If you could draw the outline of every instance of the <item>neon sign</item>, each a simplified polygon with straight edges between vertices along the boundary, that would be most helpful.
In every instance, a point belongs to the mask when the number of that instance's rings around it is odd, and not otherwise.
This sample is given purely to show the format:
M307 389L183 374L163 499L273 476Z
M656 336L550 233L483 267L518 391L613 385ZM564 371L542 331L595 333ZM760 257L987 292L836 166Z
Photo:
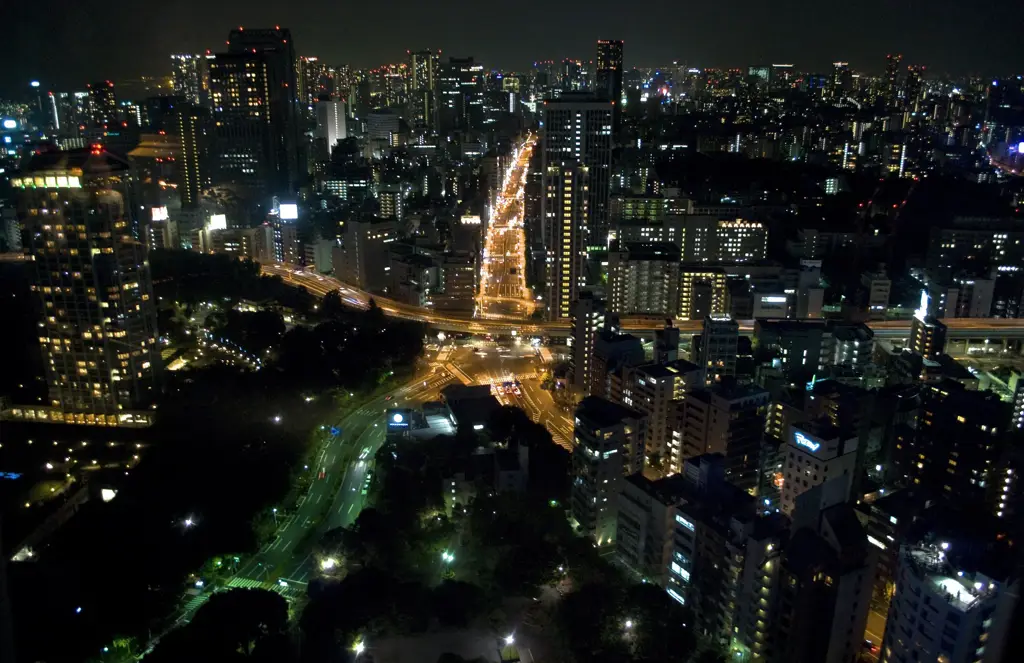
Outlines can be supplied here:
M794 441L796 445L804 447L815 453L820 448L821 444L812 440L801 432L798 431L794 433Z

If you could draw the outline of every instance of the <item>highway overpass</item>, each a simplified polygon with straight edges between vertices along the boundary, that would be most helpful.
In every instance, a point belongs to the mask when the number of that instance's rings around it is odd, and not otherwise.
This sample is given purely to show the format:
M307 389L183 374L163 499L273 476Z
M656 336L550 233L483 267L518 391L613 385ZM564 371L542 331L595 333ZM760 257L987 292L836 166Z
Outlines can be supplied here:
M388 316L423 322L438 330L479 334L510 335L513 331L524 336L565 336L570 328L568 322L531 321L504 319L470 318L413 306L368 293L332 278L279 264L262 265L263 274L281 277L286 283L307 288L312 293L320 297L334 290L339 290L344 302L352 306L366 308L371 297ZM948 340L984 343L986 339L993 344L1024 340L1024 320L992 318L956 318L942 321L948 325ZM909 337L910 320L868 322L878 339L905 339ZM665 323L659 318L623 318L623 330L648 338ZM698 333L703 323L693 320L676 320L675 324L684 335ZM753 321L740 321L741 334L753 331Z

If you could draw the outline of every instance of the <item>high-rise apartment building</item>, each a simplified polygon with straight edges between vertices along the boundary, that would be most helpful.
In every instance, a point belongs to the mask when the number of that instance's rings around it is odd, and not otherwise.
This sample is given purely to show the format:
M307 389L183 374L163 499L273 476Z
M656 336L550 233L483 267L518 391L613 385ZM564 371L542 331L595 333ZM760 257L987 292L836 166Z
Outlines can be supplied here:
M182 97L192 104L199 106L207 106L209 102L209 74L208 61L211 56L200 54L171 54L173 88L175 96Z
M1010 574L1008 567L990 547L977 545L974 539L960 538L943 539L933 534L905 545L900 550L895 592L890 603L879 658L880 663L899 663L903 661L941 661L945 663L994 663L1015 658L1006 648L1013 621L1013 614L1019 599L1020 579Z
M441 75L440 66L440 51L423 50L408 53L409 61L408 107L407 121L414 130L422 130L434 132L438 131L438 89Z
M91 127L95 129L103 129L120 121L116 96L113 83L109 80L92 83L88 85L89 103Z
M710 315L705 317L702 330L698 365L705 373L704 381L707 386L721 381L723 377L735 376L738 350L739 324L728 315Z
M209 185L209 153L210 141L209 110L190 103L181 105L178 110L178 131L181 142L181 162L178 169L180 202L184 209L195 209L199 206L202 189Z
M585 283L586 233L586 220L588 216L588 192L591 171L587 167L574 163L553 163L543 168L542 218L541 222L546 256L545 273L547 315L551 319L564 319L568 317L581 288Z
M605 302L588 291L584 291L572 306L570 345L570 372L573 385L583 393L589 393L596 334L605 326Z
M312 109L322 97L328 97L334 93L334 83L331 69L316 56L302 56L298 59L297 94L298 101L305 109Z
M701 320L708 316L721 316L728 312L729 295L727 274L725 269L705 267L700 265L682 264L680 270L678 317L688 320Z
M682 255L683 261L689 263L711 262L720 263L746 263L764 260L767 254L767 229L759 222L740 219L721 219L712 215L692 215L684 219Z
M609 303L611 309L622 315L653 315L674 317L678 314L679 296L680 251L675 245L667 243L642 244L628 243L614 245L608 256Z
M597 396L588 396L579 403L574 414L574 436L577 442L572 454L571 514L584 534L594 539L599 546L613 543L615 539L618 499L624 477L641 472L644 466L644 441L648 417L639 412Z
M297 81L294 45L288 29L231 30L227 52L218 54L209 62L211 98L215 128L215 162L214 183L244 187L255 196L262 197L294 191L301 173L298 156L299 128L297 117Z
M901 93L899 75L902 54L887 54L886 59L885 73L883 81L884 88L883 93L889 106L893 107Z
M672 473L681 471L684 460L707 453L716 453L723 455L725 478L735 485L745 490L753 489L758 480L758 459L770 397L768 392L756 386L739 385L733 380L727 380L703 389L697 389L686 393L677 401L668 459L668 471Z
M583 238L587 247L607 248L609 228L609 209L612 139L612 103L598 100L593 95L567 93L556 99L545 100L541 110L541 144L542 168L545 173L550 165L574 165L588 168L587 210ZM544 207L543 214L553 212L554 208Z
M394 220L376 219L358 220L352 219L345 224L343 240L343 247L333 262L339 279L345 283L355 285L366 290L378 290L384 287L386 281L387 253L387 246L397 238L397 228Z
M657 459L661 468L670 469L669 459L680 454L673 448L672 427L675 407L674 402L682 398L686 392L703 386L703 373L695 364L678 359L662 364L655 363L638 366L625 366L612 380L612 399L647 415L649 419L645 444L648 458Z
M150 414L138 412L150 406L159 390L160 357L157 345L156 313L145 243L140 241L134 173L129 162L99 148L37 154L11 183L19 192L19 218L27 232L26 252L34 259L36 274L32 289L39 299L43 317L39 324L39 336L49 391L49 408L41 408L25 418L109 426L148 424Z

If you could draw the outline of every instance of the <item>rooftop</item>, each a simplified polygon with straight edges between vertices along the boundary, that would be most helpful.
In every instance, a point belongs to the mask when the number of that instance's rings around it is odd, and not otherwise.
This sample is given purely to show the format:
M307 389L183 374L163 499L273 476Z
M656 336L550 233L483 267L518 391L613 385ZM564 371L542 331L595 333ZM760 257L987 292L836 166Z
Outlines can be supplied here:
M597 426L610 426L620 423L624 418L639 419L644 416L635 410L608 400L599 396L588 396L581 401L575 410L575 417L585 419L590 423Z
M102 149L82 148L66 151L42 152L34 155L23 170L23 174L61 173L66 174L72 170L79 170L85 175L100 175L113 172L122 172L130 170L131 165L124 157Z
M637 370L653 378L666 378L683 375L687 373L700 370L698 366L686 360L679 359L663 364L659 364L653 363L640 366Z

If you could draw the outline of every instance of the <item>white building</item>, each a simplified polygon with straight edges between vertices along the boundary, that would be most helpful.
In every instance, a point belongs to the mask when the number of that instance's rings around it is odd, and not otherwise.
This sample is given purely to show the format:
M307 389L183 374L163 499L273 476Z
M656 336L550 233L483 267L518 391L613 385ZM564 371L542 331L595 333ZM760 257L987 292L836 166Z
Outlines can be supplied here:
M780 510L791 518L795 510L797 498L807 491L832 479L844 476L847 494L852 484L856 468L858 437L857 431L845 432L830 425L827 420L794 423L790 425L785 447L785 458L784 481L781 491Z
M957 542L925 541L901 547L895 593L891 601L879 659L879 663L900 663L912 661L940 661L944 663L994 663L1003 660L1004 648L1019 593L1019 581L986 575L981 566L973 563L958 569ZM1004 660L1015 660L1012 655Z

